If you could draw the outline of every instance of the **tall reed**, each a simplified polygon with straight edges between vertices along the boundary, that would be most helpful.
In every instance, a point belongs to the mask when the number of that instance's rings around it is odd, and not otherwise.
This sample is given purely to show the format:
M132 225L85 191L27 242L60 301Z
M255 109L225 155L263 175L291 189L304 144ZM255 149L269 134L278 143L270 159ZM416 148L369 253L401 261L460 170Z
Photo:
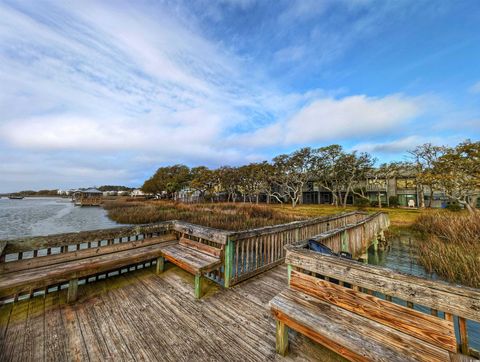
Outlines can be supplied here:
M480 288L480 213L469 214L448 212L437 212L422 214L417 220L415 225L415 229L421 232L424 237L419 246L419 262L430 272L434 272L440 276L450 281L459 283L476 288Z

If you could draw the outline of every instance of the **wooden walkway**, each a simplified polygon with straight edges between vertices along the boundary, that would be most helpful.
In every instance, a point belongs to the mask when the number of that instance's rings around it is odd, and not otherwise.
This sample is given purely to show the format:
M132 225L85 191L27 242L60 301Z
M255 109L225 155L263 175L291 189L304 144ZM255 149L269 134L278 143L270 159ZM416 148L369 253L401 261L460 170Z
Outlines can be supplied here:
M79 301L72 305L66 304L66 291L50 293L46 298L42 296L0 307L0 361L68 361L72 360L93 361L266 361L339 361L343 359L294 331L290 332L291 353L285 358L275 354L275 323L267 305L272 298L287 286L287 272L284 264L230 289L220 289L212 283L205 283L206 295L200 300L196 300L192 292L193 276L169 264L163 275L156 275L153 267L79 287Z

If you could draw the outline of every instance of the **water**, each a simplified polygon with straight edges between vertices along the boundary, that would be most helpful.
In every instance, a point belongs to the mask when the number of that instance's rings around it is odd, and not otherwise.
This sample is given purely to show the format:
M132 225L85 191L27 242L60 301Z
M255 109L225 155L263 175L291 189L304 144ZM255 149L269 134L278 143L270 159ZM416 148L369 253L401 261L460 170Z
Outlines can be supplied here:
M418 242L414 236L406 231L403 231L400 235L390 238L388 247L384 250L374 251L372 246L368 252L368 263L382 266L405 273L432 279L441 279L437 275L427 272L417 261L417 249L414 244ZM470 347L480 351L480 323L468 321L468 329L469 343ZM423 312L430 313L429 309L419 306L414 307ZM457 339L458 341L458 321L455 318ZM394 298L394 302L399 302Z
M27 198L20 200L13 200L6 198L0 198L0 240L5 239L14 239L19 237L44 235L91 230L115 227L120 225L108 218L104 209L99 207L75 207L69 199L48 197L50 198Z

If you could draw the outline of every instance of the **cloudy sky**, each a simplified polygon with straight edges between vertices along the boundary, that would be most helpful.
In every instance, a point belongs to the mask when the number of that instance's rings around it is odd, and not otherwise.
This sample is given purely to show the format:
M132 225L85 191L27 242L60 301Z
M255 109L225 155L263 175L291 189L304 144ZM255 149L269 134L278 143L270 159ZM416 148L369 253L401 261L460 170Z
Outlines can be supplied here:
M305 146L317 147L337 142L347 148L371 152L381 160L401 159L407 149L424 142L453 144L466 138L478 140L480 132L480 4L477 0L453 1L288 0L158 1L0 1L0 193L23 189L62 188L108 184L140 185L158 166L177 163L215 167L225 164L236 165L264 159Z

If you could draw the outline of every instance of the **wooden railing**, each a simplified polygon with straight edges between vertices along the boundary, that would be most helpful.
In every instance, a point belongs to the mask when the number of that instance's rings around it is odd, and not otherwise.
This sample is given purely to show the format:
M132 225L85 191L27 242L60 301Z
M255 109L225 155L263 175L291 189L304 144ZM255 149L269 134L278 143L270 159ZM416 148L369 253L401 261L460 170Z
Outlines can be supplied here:
M225 264L225 286L228 287L271 268L282 263L285 257L284 246L324 232L330 230L337 229L344 226L358 222L368 217L368 213L358 212L351 212L332 216L321 217L303 221L293 222L281 225L267 227L232 233L228 234L228 241L226 249Z
M308 237L324 244L337 253L343 251L351 253L355 260L365 253L370 245L376 246L383 235L383 231L388 228L390 222L387 214L379 212L368 216L357 222L350 224L313 236Z
M480 321L480 290L422 278L398 272L382 267L371 265L366 265L359 262L338 257L324 255L307 249L307 240L284 247L286 251L286 262L288 266L289 277L292 270L296 270L352 289L361 291L389 301L455 322L457 333L458 350L464 354L479 357L479 352L469 347L467 328L468 321L473 324Z
M366 213L360 212L352 212L336 215L316 218L279 225L237 232L233 232L205 227L176 220L160 223L74 233L24 238L0 242L0 262L19 260L75 251L150 238L173 232L177 238L184 237L212 246L225 249L224 261L218 269L208 273L206 277L223 286L229 287L241 281L258 274L283 262L285 257L284 246L329 231L367 220L376 220L382 218L376 214L373 218ZM356 243L364 245L364 240L352 235L349 239L352 249L357 248ZM367 234L372 226L368 223L364 223ZM153 260L143 265L156 264ZM116 275L118 270L111 274Z
M145 225L96 230L74 233L59 234L43 236L20 238L12 240L1 241L0 245L0 262L20 260L49 255L69 252L128 242L150 238L170 232L172 226L172 222L167 222Z

